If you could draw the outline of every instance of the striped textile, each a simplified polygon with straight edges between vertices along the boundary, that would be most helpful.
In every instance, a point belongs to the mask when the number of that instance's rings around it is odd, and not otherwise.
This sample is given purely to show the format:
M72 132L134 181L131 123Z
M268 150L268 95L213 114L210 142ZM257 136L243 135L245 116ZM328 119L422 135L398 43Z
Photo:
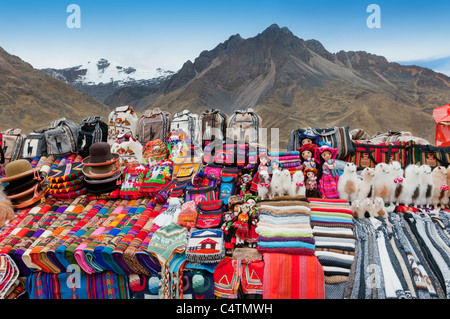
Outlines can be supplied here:
M264 265L263 292L263 299L324 299L324 275L323 268L316 256L294 255L278 253L263 253Z

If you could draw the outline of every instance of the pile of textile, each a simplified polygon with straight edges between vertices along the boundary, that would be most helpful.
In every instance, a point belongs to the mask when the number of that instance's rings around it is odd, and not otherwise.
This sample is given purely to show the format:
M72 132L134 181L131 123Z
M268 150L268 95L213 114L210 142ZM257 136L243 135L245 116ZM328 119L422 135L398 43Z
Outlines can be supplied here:
M258 245L257 249L260 253L273 252L292 254L313 255L315 248L315 243L310 223L310 209L307 201L284 201L276 202L264 201L257 204L260 216L256 231L258 234Z
M281 200L279 201L264 201L257 203L260 215L260 219L256 230L258 234L258 245L257 249L264 257L263 295L263 299L324 299L324 271L315 254L315 241L310 222L310 206L306 200Z
M450 257L448 229L450 213L446 210L428 212L410 207L398 206L395 211L387 214L382 218L376 218L372 217L355 220L355 231L357 238L357 246L355 258L347 285L343 296L348 299L396 299L400 298L415 299L448 299L450 290L448 283L450 272L449 267Z
M326 293L327 298L332 299L342 299L344 289L349 276L351 267L353 263L355 251L356 237L353 230L354 226L353 217L353 213L349 206L348 201L337 199L308 199L311 210L311 223L315 241L316 242L315 253L324 270Z

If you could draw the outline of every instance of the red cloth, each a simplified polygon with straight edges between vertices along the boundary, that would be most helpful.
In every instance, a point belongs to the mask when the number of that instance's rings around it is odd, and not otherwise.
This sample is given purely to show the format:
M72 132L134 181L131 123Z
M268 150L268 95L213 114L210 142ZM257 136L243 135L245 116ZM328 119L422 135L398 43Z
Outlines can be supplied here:
M263 253L264 266L263 289L263 299L324 299L325 295L324 273L323 268L316 256L293 255L278 253Z

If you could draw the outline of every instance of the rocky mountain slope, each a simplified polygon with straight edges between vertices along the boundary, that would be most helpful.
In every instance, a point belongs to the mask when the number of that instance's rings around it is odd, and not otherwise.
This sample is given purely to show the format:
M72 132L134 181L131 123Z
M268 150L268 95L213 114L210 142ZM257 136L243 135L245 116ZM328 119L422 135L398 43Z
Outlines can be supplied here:
M64 117L78 124L82 119L91 115L106 116L110 113L110 108L91 96L75 89L68 84L56 79L44 72L33 68L30 64L25 62L18 57L10 54L0 47L0 130L11 128L20 128L25 132L48 127L51 121Z
M243 39L238 33L209 51L203 51L193 62L188 60L178 72L154 88L125 87L105 99L105 104L113 106L132 104L139 111L155 107L164 108L173 113L186 108L198 113L209 107L219 108L229 114L238 109L254 108L263 118L263 127L280 129L280 147L286 146L289 132L295 128L309 126L321 128L337 125L349 125L350 129L359 128L366 130L370 135L391 130L407 130L434 143L435 124L432 118L432 109L450 102L450 77L419 66L405 66L389 62L386 58L365 52L328 52L318 40L304 40L296 36L287 28L273 25L254 37Z

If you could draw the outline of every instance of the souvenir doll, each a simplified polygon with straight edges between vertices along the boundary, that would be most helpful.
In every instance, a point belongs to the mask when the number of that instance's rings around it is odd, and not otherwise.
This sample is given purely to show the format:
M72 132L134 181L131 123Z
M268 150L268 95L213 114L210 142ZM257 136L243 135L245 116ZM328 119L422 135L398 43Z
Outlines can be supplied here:
M258 156L258 163L256 167L255 167L253 171L253 175L251 184L250 191L254 193L257 193L257 186L259 182L259 173L262 171L267 171L268 173L269 167L270 159L267 153L263 153L259 155Z
M322 198L322 194L318 188L317 175L317 170L314 168L306 168L304 171L304 175L306 191L305 193L307 198Z
M337 186L339 177L336 167L335 160L337 153L337 149L326 146L321 146L316 151L316 162L321 165L322 169L322 173L319 179L318 184L318 188L323 196L326 198L333 199L339 198L339 194L337 190Z
M319 136L314 134L312 131L308 130L307 130L298 135L298 141L300 146L310 143L312 144L319 145L318 138L319 140Z
M257 197L251 196L245 196L246 202L250 207L249 218L249 232L247 237L247 241L249 245L249 247L253 248L257 248L257 243L258 235L256 231L257 224L259 220L259 212L257 207L256 206L256 201Z
M237 220L234 221L233 225L235 229L236 242L236 246L239 247L243 247L246 240L248 236L249 230L249 215L251 206L247 203L245 203L239 206L239 213L237 217Z
M235 240L235 230L233 226L233 224L235 220L235 212L233 211L228 211L223 214L223 218L222 229L224 236L224 240L226 253L227 255L231 255L233 248L234 250Z
M278 159L274 158L272 160L271 158L269 172L270 174L274 174L272 173L277 170L281 170L283 167L282 163L278 160Z
M309 143L303 145L299 148L296 150L299 152L301 163L300 170L304 171L306 168L316 169L315 155L317 147L317 145Z
M252 178L250 174L246 174L242 175L239 181L240 187L240 196L245 196L250 190L250 185Z

